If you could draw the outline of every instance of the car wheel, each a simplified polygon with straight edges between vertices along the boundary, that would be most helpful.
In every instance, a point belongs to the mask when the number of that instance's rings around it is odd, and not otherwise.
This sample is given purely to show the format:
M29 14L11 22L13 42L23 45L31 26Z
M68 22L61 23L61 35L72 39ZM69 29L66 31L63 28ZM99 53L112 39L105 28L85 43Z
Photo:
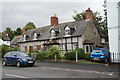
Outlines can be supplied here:
M4 66L7 66L7 64L5 60L2 62L3 67Z
M21 67L21 62L18 61L16 64L17 67Z
M90 59L91 62L94 62L92 61L94 60Z
M106 63L108 63L108 58L107 58L103 61Z

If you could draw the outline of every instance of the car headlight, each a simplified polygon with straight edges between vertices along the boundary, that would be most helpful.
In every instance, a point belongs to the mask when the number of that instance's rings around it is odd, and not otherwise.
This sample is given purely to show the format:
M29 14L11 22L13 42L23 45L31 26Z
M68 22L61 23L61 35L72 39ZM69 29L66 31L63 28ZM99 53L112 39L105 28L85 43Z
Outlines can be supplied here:
M24 60L28 60L26 59L21 59Z

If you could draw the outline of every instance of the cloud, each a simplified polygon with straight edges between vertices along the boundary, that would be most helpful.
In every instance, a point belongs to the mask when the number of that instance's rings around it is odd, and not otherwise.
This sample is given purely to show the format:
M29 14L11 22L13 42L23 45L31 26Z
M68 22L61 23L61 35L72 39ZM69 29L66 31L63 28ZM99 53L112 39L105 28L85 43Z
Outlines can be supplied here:
M88 9L86 8L91 7L91 9L95 11L99 9L99 11L102 11L102 8L100 8L100 5L102 5L102 3L98 3L96 2L95 8L92 2L3 2L2 5L2 23L3 21L2 26L4 30L7 27L11 27L13 29L17 29L15 28L19 27L23 28L24 27L26 23L31 22L32 22L38 27L44 26L45 25L49 25L50 23L50 18L51 14L57 14L57 15L59 18L60 23L63 22L73 21L72 16L74 14L74 10L77 10L79 12L83 12L81 11Z

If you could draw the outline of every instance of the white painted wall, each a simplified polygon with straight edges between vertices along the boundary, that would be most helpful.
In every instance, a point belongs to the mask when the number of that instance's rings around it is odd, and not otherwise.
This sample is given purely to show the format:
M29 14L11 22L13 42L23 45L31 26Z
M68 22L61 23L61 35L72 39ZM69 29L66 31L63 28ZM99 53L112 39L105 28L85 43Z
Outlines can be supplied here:
M118 13L118 26L119 24L118 32L119 36L118 47L118 52L120 52L120 4L119 2Z
M4 45L3 44L10 46L10 41L3 41L1 38L0 40L0 45Z
M120 39L119 41L118 37L119 39L118 34L119 34L118 27L119 23L118 19L119 19L118 15L120 14L118 14L119 8L118 3L120 0L107 0L107 12L108 26L109 42L109 44L110 52L113 53L113 52L116 53L120 52L120 50L118 46L119 46L120 42L119 43ZM116 61L118 61L118 56L115 57ZM113 56L112 53L111 55Z

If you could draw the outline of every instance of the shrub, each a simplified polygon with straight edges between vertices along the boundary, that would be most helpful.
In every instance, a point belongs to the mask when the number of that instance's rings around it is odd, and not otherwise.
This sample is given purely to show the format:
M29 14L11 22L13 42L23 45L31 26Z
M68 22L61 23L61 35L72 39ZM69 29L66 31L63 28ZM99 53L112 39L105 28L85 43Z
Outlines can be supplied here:
M36 54L36 58L37 60L41 60L44 59L43 52L39 52L37 53Z
M28 52L28 54L31 58L31 52Z
M0 48L0 54L1 52L0 56L2 56L2 59L6 53L10 51L17 51L18 49L19 48L12 47L6 46L8 45L1 45Z
M78 54L78 59L84 59L84 50L81 48L79 48L73 51L66 52L65 55L64 55L66 60L75 60L76 58L76 51Z
M86 53L85 55L85 59L89 60L90 58L90 54L92 53Z
M75 55L75 51L69 51L71 52L66 52L65 55L64 55L66 60L75 60L76 56Z
M78 59L84 59L84 54L85 56L84 50L82 48L78 48L74 51L77 51L78 55Z

